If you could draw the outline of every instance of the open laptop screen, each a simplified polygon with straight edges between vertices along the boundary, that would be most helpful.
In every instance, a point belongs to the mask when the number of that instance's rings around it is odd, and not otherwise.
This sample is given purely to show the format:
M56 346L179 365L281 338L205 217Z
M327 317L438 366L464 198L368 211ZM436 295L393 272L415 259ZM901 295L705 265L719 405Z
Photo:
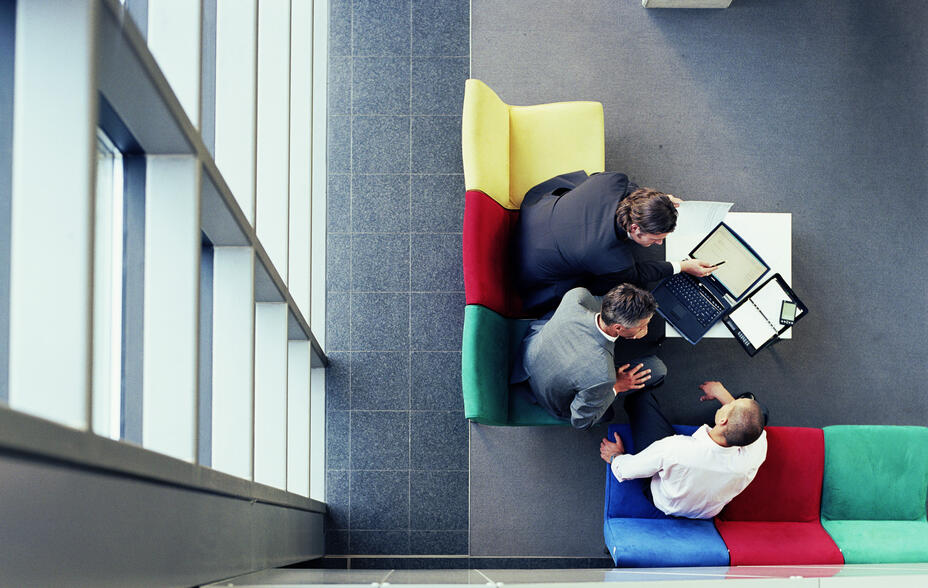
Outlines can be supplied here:
M724 261L726 262L717 268L711 276L736 299L741 298L751 286L765 274L769 268L725 223L721 223L689 254L694 258L714 264Z

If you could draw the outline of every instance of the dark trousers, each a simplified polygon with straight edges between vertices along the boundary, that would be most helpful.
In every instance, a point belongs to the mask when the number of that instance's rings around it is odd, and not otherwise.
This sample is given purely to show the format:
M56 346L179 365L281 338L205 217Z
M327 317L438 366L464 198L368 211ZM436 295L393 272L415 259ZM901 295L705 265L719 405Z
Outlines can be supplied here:
M645 391L649 391L662 385L667 374L667 367L660 358L653 354L625 362L621 358L616 360L617 368L626 363L629 365L629 370L634 369L638 364L642 364L642 370L651 370L650 375L650 379L645 382L645 388L631 394L632 397ZM613 405L610 405L606 412L598 422L601 423L613 421L614 413Z
M630 422L635 453L641 452L657 440L676 434L671 424L662 412L654 394L650 389L646 388L625 397L624 406Z
M656 441L676 434L672 426L663 413L656 398L650 389L645 388L626 397L624 401L624 407L628 415L631 428L635 453L639 453ZM651 478L643 478L641 481L642 491L652 504L653 500L650 488Z

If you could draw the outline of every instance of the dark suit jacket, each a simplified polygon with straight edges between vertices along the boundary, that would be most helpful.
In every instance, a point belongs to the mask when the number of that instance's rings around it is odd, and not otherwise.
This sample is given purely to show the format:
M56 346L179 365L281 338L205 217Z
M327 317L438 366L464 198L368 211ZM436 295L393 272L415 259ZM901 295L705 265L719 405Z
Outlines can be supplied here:
M509 383L516 384L527 381L538 404L556 417L570 421L575 428L587 429L600 419L615 399L614 387L616 376L614 361L614 343L606 338L596 325L594 316L600 311L601 301L593 297L587 289L577 288L566 293L557 309L549 319L534 321L523 339L519 353L513 363Z
M620 283L629 282L642 286L670 275L673 269L667 261L636 262L633 249L637 246L615 222L615 212L619 202L638 187L625 174L609 172L588 176L583 170L555 177L536 186L527 193L522 204L514 251L520 291L525 309L538 311L553 307L568 290L578 285L588 286L598 296Z

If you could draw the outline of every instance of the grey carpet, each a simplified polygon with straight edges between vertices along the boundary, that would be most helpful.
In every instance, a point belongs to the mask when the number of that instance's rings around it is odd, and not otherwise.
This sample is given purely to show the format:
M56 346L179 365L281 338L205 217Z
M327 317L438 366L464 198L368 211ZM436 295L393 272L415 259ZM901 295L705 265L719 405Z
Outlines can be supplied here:
M925 272L928 257L928 36L928 4L922 1L736 0L728 10L644 10L636 0L598 0L563 2L472 0L472 76L483 80L511 105L582 99L604 102L607 169L626 172L636 181L686 198L734 201L736 211L776 211L793 213L793 287L812 311L796 328L792 338L750 359L733 340L705 341L694 347L678 340L665 342L662 355L671 371L660 397L673 421L696 422L711 414L711 408L698 403L696 385L706 379L721 379L733 391L752 390L768 404L774 425L823 426L834 424L928 424L928 289ZM561 554L600 555L602 498L603 470L589 455L596 447L581 432L471 427L471 553L543 555L555 544ZM500 517L520 515L519 525L498 525Z
M605 467L598 454L599 441L605 434L605 426L582 432L563 427L493 427L470 424L471 473L470 482L470 556L518 556L603 557L602 520ZM573 457L565 461L565 455Z

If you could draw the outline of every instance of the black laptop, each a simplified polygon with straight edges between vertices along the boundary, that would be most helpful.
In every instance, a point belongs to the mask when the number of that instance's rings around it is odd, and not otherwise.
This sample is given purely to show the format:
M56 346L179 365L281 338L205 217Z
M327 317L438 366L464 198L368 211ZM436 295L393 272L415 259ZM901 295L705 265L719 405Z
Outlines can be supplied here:
M697 277L681 272L663 280L652 292L658 304L658 312L683 338L694 344L757 283L770 268L764 260L734 231L722 221L689 253L691 258L717 264L724 261L713 273L705 277Z

